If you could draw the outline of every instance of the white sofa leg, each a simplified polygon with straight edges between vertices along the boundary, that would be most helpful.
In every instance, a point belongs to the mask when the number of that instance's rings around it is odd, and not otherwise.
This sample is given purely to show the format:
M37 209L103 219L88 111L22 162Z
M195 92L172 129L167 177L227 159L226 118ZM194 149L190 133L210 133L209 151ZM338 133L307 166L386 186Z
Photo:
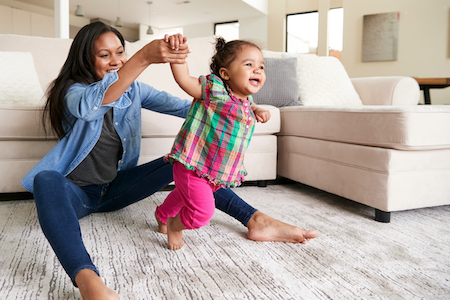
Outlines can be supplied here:
M382 210L375 209L375 220L379 222L388 223L390 222L390 218L391 214L390 212L380 211Z

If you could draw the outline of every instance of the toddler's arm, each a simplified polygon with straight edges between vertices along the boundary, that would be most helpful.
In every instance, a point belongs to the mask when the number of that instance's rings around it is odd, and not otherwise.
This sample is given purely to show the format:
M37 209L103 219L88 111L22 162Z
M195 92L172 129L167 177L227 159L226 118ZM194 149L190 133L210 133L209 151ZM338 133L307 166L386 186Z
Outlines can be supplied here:
M251 106L254 113L258 122L266 123L270 118L271 116L270 111L261 108L253 102Z
M189 75L189 71L188 66L186 61L184 64L171 63L171 69L175 80L178 84L186 93L195 98L201 99L202 95L202 88L198 78ZM186 43L187 39L180 34L169 36L165 35L165 40L170 43L172 49L178 49L179 45L182 45Z

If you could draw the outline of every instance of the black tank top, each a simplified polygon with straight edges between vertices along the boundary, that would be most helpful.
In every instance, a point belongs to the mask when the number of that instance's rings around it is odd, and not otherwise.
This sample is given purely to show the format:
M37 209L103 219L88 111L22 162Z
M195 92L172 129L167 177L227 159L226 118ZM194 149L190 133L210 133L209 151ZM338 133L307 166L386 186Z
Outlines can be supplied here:
M79 186L84 186L94 184L104 184L112 181L117 175L118 162L122 156L122 145L119 137L114 127L113 120L113 109L111 109L105 114L102 127L101 136L92 150L88 155L71 173L66 176L69 180Z

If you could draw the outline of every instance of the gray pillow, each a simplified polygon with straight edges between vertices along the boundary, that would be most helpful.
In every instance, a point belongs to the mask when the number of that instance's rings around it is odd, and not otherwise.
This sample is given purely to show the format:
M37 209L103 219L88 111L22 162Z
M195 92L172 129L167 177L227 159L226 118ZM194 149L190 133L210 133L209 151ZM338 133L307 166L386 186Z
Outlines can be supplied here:
M291 57L287 58L264 58L265 66L266 80L264 85L257 93L253 95L254 102L257 104L265 104L277 107L302 105L299 99L299 91L296 72L297 61L297 57Z

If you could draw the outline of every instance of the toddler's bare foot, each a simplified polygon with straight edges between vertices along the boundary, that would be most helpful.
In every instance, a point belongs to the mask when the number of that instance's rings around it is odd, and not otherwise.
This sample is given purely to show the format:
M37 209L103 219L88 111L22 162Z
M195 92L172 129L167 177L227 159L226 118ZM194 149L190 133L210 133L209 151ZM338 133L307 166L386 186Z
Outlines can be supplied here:
M158 232L162 233L163 234L167 234L167 228L166 224L162 223L158 217L157 218L156 210L155 212L155 219L157 220L158 226Z
M167 230L168 240L169 246L171 250L177 250L181 248L184 244L183 239L182 240L183 235L182 230L186 229L185 228L183 224L181 222L178 215L175 217L169 217L167 220Z
M257 211L250 220L247 225L248 229L248 239L256 241L273 241L277 242L300 243L306 244L305 243L310 240L317 237L317 232L314 230L307 230L294 226L285 223L274 219L258 211Z
M83 300L119 300L119 296L113 291L106 286L96 272L92 270L88 269L83 269L76 275L75 280L78 286L81 295Z

